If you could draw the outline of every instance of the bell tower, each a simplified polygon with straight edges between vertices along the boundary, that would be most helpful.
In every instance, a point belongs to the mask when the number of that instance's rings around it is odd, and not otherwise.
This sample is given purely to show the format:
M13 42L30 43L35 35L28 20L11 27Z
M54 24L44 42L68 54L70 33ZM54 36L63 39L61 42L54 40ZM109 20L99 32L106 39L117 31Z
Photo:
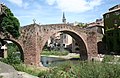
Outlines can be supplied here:
M63 16L62 20L63 24L66 24L66 20L64 12L63 11Z

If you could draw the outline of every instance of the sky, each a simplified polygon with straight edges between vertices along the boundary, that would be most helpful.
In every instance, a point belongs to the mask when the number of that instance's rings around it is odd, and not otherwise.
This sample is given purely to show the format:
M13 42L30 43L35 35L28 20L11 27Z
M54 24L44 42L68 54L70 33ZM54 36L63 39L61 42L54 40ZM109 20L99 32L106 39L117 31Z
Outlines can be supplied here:
M76 22L75 21L79 22L88 23L93 22L97 19L98 19L102 18L104 13L108 11L108 9L115 5L120 4L120 0L0 0L0 3L4 3L7 7L11 9L12 13L19 19L21 27L22 26L28 25L33 23L33 21L34 19L36 23L41 24L53 24L62 23L62 18L63 12L65 13L66 21L72 23Z

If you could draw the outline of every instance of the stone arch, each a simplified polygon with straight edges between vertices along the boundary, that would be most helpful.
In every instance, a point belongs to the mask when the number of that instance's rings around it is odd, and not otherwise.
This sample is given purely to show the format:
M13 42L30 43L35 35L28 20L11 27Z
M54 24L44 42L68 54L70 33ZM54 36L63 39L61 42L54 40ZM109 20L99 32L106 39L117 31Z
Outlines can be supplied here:
M84 38L85 38L86 35L84 33L84 37L83 35L76 32L72 30L66 29L62 29L64 30L56 30L56 31L51 33L51 31L47 32L48 34L49 32L49 35L45 35L45 37L43 41L43 44L41 48L43 49L44 46L48 39L54 34L60 32L62 32L69 35L77 41L80 48L80 56L81 58L79 59L83 60L87 60L88 58L87 47L87 43ZM82 33L82 32L81 31L81 33ZM82 46L81 47L81 45L82 45Z
M19 44L21 43L17 43L19 42L12 39L1 39L3 40L10 41L17 45L18 49L19 48L21 56L20 57L21 59L23 63L24 61L24 54L22 46Z

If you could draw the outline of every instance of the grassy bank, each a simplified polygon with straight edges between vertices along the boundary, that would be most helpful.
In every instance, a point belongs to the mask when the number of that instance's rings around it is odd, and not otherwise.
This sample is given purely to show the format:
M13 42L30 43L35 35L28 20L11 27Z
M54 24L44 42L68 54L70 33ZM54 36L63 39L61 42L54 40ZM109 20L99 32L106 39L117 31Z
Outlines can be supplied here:
M79 61L73 62L69 61L64 63L57 66L58 65L53 65L56 67L50 68L48 69L50 70L44 70L44 67L38 67L30 66L22 64L21 60L17 58L16 57L16 53L13 53L17 51L15 50L14 52L12 48L11 48L9 52L9 54L7 58L2 60L0 61L2 61L13 66L16 70L24 72L37 76L41 78L120 78L120 64L118 63L112 64L114 63L107 63L110 62L119 62L120 60L120 58L114 58L114 56L110 56L108 55L104 57L103 62L98 62L92 61L94 62L88 61ZM67 52L60 52L56 51L58 52L53 51L47 52L49 51L45 51L43 52L42 53L42 54L47 55L66 55L69 53Z
M18 71L26 72L27 73L32 75L37 76L42 73L46 73L49 69L45 67L38 67L27 65L20 63L22 64L14 64L13 67Z
M44 70L44 69L39 67L38 69L38 67L30 66L22 64L12 64L16 70L26 72L35 76L37 76L41 78L120 78L120 64L118 63L114 64L108 63L111 59L112 61L111 57L107 57L109 56L105 57L104 61L102 62L97 62L93 61L95 62L87 61L78 61L74 62L68 61L62 64L58 65L53 65L56 67L50 68L48 69L50 70Z
M16 65L14 66L16 70L26 72L35 76L37 76L41 78L120 78L120 64L111 64L107 63L95 62L81 61L73 62L67 61L69 62L66 62L63 64L53 67L54 68L49 68L49 70L45 71L47 70L42 70L42 68L37 68L32 66L28 66L21 64Z
M67 62L50 70L51 71L47 72L45 73L47 74L39 75L40 78L120 78L120 65L118 64L110 64L106 63L94 62L82 62L78 61L77 63Z
M43 50L45 51L42 51L41 55L52 55L63 56L68 55L69 52L67 51L59 52L61 51L57 51L51 50L53 51L49 51Z

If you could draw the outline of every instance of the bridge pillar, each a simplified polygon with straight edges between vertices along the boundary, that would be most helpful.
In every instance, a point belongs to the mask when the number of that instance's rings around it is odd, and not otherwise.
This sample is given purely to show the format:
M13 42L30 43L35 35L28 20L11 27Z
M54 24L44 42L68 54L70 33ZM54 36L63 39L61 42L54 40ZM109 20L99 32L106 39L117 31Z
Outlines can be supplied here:
M24 40L23 41L23 45L24 59L24 63L28 65L29 65L39 66L40 60L40 51L38 39L37 33L37 29L35 26L30 30L29 28L30 32L28 33L27 34ZM28 36L28 34L29 34L29 35Z
M26 45L25 43L23 48L24 50L24 63L28 65L32 65L39 66L40 58L40 56L39 51L40 51L35 40L34 39L32 40L33 39L29 40L30 41L26 42Z
M97 36L96 32L89 32L87 35L87 40L88 54L88 60L93 60L96 56L97 58L98 53L97 48Z

